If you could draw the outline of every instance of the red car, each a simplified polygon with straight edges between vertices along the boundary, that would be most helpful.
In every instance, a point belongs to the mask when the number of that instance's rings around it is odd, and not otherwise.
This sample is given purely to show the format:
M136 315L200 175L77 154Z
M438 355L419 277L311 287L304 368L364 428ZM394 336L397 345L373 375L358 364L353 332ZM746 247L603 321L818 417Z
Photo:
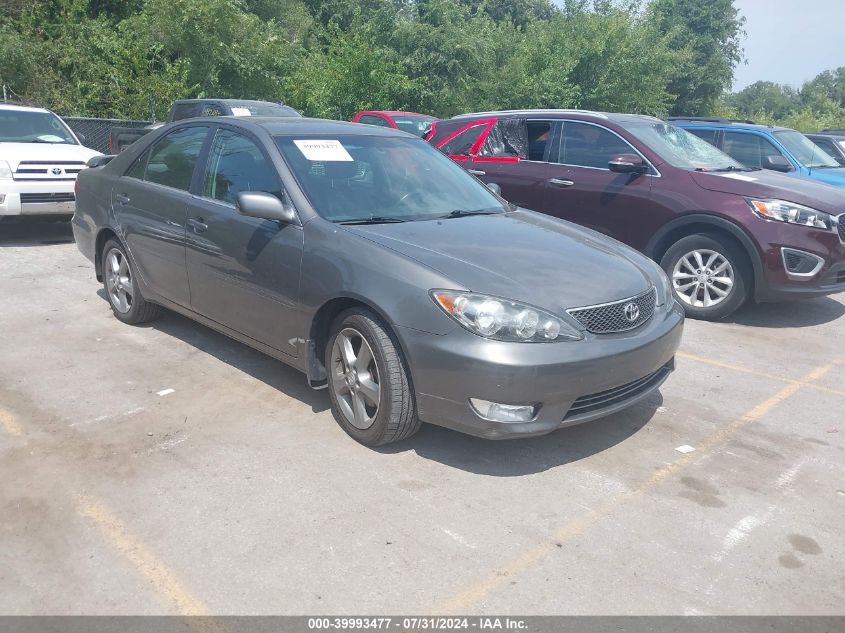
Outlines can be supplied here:
M430 115L399 111L375 111L360 111L353 117L352 122L388 127L401 130L421 137L425 137L437 119Z

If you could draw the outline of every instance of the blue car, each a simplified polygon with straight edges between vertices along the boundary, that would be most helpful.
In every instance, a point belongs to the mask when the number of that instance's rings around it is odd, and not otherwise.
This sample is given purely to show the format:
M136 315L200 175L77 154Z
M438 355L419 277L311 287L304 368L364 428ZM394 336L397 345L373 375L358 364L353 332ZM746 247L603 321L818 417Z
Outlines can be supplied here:
M709 142L746 166L773 170L795 176L809 178L845 189L845 168L807 137L793 129L715 118L670 117L669 121L674 125L682 128Z

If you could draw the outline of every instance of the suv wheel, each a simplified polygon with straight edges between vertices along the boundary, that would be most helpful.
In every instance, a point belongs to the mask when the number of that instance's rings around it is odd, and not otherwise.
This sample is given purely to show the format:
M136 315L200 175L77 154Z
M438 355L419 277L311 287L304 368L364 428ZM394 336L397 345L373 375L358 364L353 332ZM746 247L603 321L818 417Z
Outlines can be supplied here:
M414 397L404 360L398 347L386 326L370 310L355 308L342 313L336 320L327 346L325 362L328 374L328 387L333 415L342 428L357 441L368 446L378 446L410 437L419 429L421 423L417 415Z
M109 303L116 318L125 323L135 325L151 320L159 316L161 312L161 307L145 300L141 294L140 289L123 246L114 239L109 239L103 248L102 263L102 271L104 287Z
M744 303L748 295L747 289L750 278L743 255L738 248L714 235L696 234L681 239L672 245L661 260L661 265L669 278L676 298L683 306L688 317L706 320L718 320L730 315Z

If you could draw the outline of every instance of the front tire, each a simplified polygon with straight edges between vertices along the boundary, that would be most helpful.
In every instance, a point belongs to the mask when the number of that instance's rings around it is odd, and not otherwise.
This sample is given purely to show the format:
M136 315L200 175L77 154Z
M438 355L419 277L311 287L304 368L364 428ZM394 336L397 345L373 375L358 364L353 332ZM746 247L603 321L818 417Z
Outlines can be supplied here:
M398 344L385 324L371 311L361 308L354 308L344 312L335 320L326 349L325 361L332 412L339 425L355 440L367 446L377 446L405 439L417 432L421 424L417 415L415 399L405 362Z
M688 236L677 241L667 250L660 263L670 281L675 297L682 306L689 317L704 320L718 320L729 316L747 300L751 277L744 255L738 247L716 235L702 233Z
M103 282L106 294L114 315L117 319L125 323L134 325L143 323L157 318L161 313L161 307L157 305L146 301L143 297L132 266L123 246L113 238L105 243L102 253L102 270Z

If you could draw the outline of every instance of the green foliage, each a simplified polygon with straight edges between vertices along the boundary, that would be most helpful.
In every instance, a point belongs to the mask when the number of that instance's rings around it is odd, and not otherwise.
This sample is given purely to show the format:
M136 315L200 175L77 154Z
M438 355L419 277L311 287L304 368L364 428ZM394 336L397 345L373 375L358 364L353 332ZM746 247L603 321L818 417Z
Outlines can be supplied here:
M348 119L360 109L409 109L443 116L483 109L576 107L663 115L692 101L706 102L728 82L739 51L734 47L738 20L731 0L698 3L691 0L654 0L654 8L642 7L643 0L405 0L0 0L5 10L0 15L0 82L26 98L37 100L63 114L148 118L152 100L161 119L174 98L210 96L282 100L310 115ZM833 75L818 84L835 84Z
M825 128L845 128L845 66L836 69L823 72L804 84L800 91L785 85L768 82L757 82L734 94L728 96L720 107L720 114L734 118L751 119L761 123L786 126L804 132L815 132Z

